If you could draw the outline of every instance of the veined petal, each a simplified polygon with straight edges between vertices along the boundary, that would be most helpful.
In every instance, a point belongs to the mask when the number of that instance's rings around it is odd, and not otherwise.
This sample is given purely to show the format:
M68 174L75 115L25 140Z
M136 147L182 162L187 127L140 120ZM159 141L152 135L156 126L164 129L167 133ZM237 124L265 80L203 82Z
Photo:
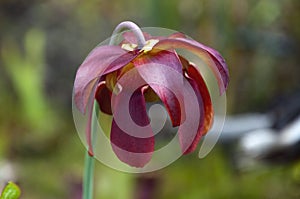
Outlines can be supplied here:
M199 108L201 111L200 119L198 128L197 133L193 140L191 144L185 152L184 150L184 154L187 154L194 151L196 148L202 136L204 136L208 131L210 129L213 122L213 108L209 92L203 79L201 75L194 66L190 65L187 70L188 80L194 90L198 100ZM179 131L179 138L181 139L185 139L185 134L189 132L183 132ZM186 143L183 141L179 142L182 143ZM182 146L183 149L185 149L185 146Z
M181 113L181 109L180 105L182 102L176 97L175 93L173 93L171 88L175 86L174 81L178 84L178 81L183 78L182 71L182 66L180 60L175 52L167 51L161 51L157 53L149 53L139 57L133 61L134 64L142 77L159 97L165 105L166 108L170 116L173 126L179 126L184 120L184 112ZM176 77L171 76L172 71L174 75L174 71L178 73ZM180 90L177 88L178 92Z
M127 64L139 54L136 52L128 52L124 50L118 46L101 46L95 48L88 56L81 65L78 70L76 76L74 84L74 93L75 103L80 112L85 113L88 100L91 95L94 95L95 89L95 84L97 84L101 76L108 73L116 70L122 67Z
M196 121L193 122L199 125L198 126L196 134L193 134L193 132L186 131L181 128L181 125L178 130L179 142L181 146L182 152L183 154L187 154L195 150L196 147L202 136L202 131L204 123L204 107L202 98L200 93L198 89L197 90L197 85L195 81L191 79L187 78L188 81L193 89L195 93L197 98L197 102L199 106L200 116L199 120L196 118L191 118Z
M181 121L181 116L184 115L184 111L182 114L181 111L180 102L179 102L174 93L167 88L161 85L158 85L152 84L151 87L163 102L170 117L173 127L179 126L183 121Z
M204 107L204 112L205 116L204 123L204 127L202 130L202 136L206 134L209 130L211 127L213 123L214 113L213 107L211 99L210 94L207 87L205 82L201 75L194 66L190 65L190 66L187 71L188 76L195 82L197 86L195 90L195 92L199 92L202 98L203 103Z
M174 38L169 38L162 40L161 40L153 47L154 51L155 49L159 50L174 49L179 48L186 49L192 52L198 56L206 62L211 68L218 81L219 88L220 90L220 94L223 94L227 87L229 82L229 74L227 66L222 56L215 50L202 44L187 38L180 37L176 37Z
M155 142L154 137L146 111L145 100L142 93L142 89L140 88L133 93L130 99L129 104L129 110L132 120L138 125L142 126L146 126L146 130L142 132L138 132L138 134L143 135L147 134L147 137L138 137L134 136L129 132L124 132L119 126L117 122L113 119L110 138L113 150L120 160L132 166L137 167L142 167L150 161L153 153L154 149ZM118 106L123 106L124 104L122 102L123 100L121 96L115 103L114 111L115 109L114 115L117 114ZM117 98L120 96L116 96Z

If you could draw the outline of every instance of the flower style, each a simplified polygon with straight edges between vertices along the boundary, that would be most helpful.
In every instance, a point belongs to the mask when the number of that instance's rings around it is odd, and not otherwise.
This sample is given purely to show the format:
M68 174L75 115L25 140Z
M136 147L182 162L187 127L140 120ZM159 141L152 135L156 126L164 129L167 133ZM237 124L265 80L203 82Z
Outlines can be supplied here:
M121 161L135 167L144 167L150 160L154 151L155 143L154 135L152 131L146 109L146 103L160 100L164 104L172 123L173 127L181 126L185 119L185 109L183 101L185 99L179 96L185 92L175 93L168 88L174 84L174 79L167 70L176 71L189 85L193 90L199 106L200 116L193 121L197 126L197 132L193 135L189 132L185 132L179 129L178 131L180 147L183 154L187 154L194 151L202 136L204 136L212 126L214 113L212 103L208 89L204 80L194 64L176 53L176 49L183 49L191 52L201 58L212 70L218 82L220 94L224 93L228 85L229 79L229 75L227 66L221 55L215 50L193 40L188 38L183 33L177 33L164 37L156 37L152 36L147 33L143 33L145 40L142 44L133 32L124 32L122 35L124 39L119 45L105 45L96 47L87 57L77 71L74 87L74 97L75 103L80 112L84 114L89 114L89 121L87 126L86 135L89 146L89 152L92 157L93 153L93 148L91 144L91 116L93 108L87 104L91 95L97 101L100 111L113 116L111 127L110 138L113 151ZM127 106L132 120L138 125L145 128L140 132L134 132L136 136L130 132L125 131L116 120L117 115L122 114L122 106ZM123 104L124 96L119 93L132 92L128 104ZM117 88L117 82L128 74L128 77L120 89ZM155 84L153 80L158 80L166 85ZM138 81L143 83L140 85L136 85ZM154 67L161 65L165 67Z

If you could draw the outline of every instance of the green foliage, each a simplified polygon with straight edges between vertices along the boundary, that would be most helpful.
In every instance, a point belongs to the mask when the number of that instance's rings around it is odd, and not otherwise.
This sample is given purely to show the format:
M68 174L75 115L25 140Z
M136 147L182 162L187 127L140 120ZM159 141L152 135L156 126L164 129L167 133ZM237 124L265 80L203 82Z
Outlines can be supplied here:
M1 199L17 199L19 198L21 194L21 190L20 189L16 184L12 182L8 182L8 183L3 190L1 195L0 198Z
M23 116L24 121L29 123L32 128L37 128L41 130L39 132L47 127L52 127L46 123L48 123L52 116L48 101L43 93L43 85L45 69L44 51L45 47L45 37L44 32L38 29L31 29L25 34L24 41L24 51L23 54L16 41L11 38L7 38L4 42L3 46L1 50L1 55L5 69L9 76L19 99L20 105L19 113ZM45 115L47 115L47 120L45 120Z

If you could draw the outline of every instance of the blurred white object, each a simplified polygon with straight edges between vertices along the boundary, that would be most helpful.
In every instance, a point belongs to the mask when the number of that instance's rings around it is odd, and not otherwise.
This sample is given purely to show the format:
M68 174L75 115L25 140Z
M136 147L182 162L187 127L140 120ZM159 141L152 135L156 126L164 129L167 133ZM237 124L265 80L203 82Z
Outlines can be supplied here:
M15 170L13 164L7 161L2 160L1 162L0 160L0 190L2 190L8 181L15 181L16 179Z
M279 144L282 146L286 146L290 145L295 144L300 141L300 117L298 117L298 118L294 120L295 121L285 127L281 132L278 139L279 139Z
M237 139L241 137L245 134L250 131L253 131L259 129L264 129L272 127L273 121L270 115L266 114L253 113L251 114L244 114L232 116L227 116L224 125L220 138L221 141L226 141L234 139Z
M278 137L275 132L271 129L259 129L247 133L246 135L241 138L240 143L241 150L248 155L252 157L257 157L265 152L270 150L278 145Z
M242 152L251 157L256 158L260 156L263 156L274 151L279 150L286 151L300 143L300 117L299 117L293 121L280 131L276 131L270 128L264 129L260 129L249 132L241 138L239 144Z

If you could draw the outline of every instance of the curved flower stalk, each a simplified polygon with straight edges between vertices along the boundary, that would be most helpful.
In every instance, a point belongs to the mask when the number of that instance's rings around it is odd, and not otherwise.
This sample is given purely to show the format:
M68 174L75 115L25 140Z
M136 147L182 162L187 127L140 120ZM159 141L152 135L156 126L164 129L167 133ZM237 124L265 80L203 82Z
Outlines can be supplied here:
M173 127L179 127L178 132L182 154L187 154L194 151L202 136L204 136L212 126L214 113L211 98L205 82L195 65L176 53L176 49L184 49L200 57L212 70L218 82L220 95L224 93L228 85L229 79L229 74L227 66L221 55L215 50L188 38L183 33L175 33L166 37L151 36L147 33L143 33L135 27L133 32L123 32L123 39L119 44L98 46L90 53L78 69L74 85L74 100L76 106L82 114L88 114L90 118L87 127L86 136L89 147L89 154L93 157L93 149L91 139L91 118L93 107L88 104L91 95L98 103L100 111L113 116L110 135L112 149L120 160L129 165L136 167L144 167L151 159L155 144L154 134L152 131L146 109L146 103L160 100L164 105L170 117ZM195 117L191 123L196 125L197 129L195 134L187 128L180 128L186 119L187 112L190 110L186 103L186 91L188 87L192 89L197 105L194 109L199 111L199 117ZM128 111L132 120L138 128L132 129L126 129L126 122L128 118L123 117L125 126L121 122L124 111ZM132 27L132 22L122 22L128 25ZM181 77L174 80L174 74Z

